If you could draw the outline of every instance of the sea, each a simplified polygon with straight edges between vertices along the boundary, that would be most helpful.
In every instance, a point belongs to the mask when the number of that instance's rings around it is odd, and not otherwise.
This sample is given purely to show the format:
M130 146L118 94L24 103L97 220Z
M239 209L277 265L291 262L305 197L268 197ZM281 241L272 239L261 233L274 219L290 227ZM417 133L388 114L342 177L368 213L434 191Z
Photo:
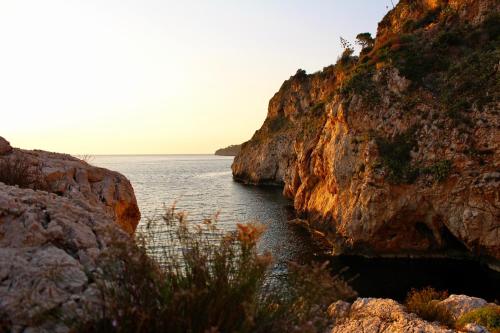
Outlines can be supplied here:
M286 222L293 216L292 203L282 195L282 190L277 187L261 187L246 185L233 181L231 171L232 157L205 155L98 155L92 159L91 164L120 172L130 180L134 189L142 217L140 223L146 223L147 219L158 218L170 207L174 204L177 210L186 212L189 220L193 222L200 222L207 218L212 218L216 214L219 228L229 231L236 229L237 223L260 222L267 227L259 243L259 251L270 251L274 259L271 274L278 277L287 273L288 262L306 263L313 260L321 262L328 261L332 274L342 273L360 297L387 297L402 301L411 288L433 287L440 290L446 290L451 294L463 294L485 298L490 301L500 300L500 273L492 271L485 266L474 261L441 259L371 259L356 257L331 257L312 242L308 234L303 230Z

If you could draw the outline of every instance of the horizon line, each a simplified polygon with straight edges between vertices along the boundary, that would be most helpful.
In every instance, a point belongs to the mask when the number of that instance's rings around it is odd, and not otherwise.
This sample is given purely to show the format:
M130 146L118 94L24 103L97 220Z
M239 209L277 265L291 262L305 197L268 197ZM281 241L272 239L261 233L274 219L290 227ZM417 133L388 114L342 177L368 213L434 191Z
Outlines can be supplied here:
M215 153L148 153L144 154L136 153L111 153L109 154L70 154L70 155L78 157L79 156L129 156L164 156L168 155L187 156L196 156L203 155L210 156L231 157L235 157L233 156L216 155Z

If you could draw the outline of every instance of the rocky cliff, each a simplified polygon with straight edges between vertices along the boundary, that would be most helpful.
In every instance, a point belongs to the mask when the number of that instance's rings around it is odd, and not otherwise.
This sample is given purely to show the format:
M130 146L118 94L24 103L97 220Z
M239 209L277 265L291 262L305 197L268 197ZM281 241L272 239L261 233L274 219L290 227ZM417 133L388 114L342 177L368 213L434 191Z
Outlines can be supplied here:
M93 166L71 156L40 151L28 151L14 148L4 139L0 137L0 332L55 332L68 332L72 316L80 316L94 309L101 300L96 285L95 274L99 257L116 241L128 242L138 223L140 216L133 190L128 180L121 174Z
M140 214L133 189L129 181L124 176L117 172L93 166L84 161L67 154L54 153L38 150L27 150L12 148L6 140L0 137L0 183L2 178L2 173L10 173L3 176L7 179L14 177L14 182L21 183L21 187L38 188L67 198L80 200L93 207L99 207L126 231L130 234L133 233L140 219Z
M248 183L282 185L285 195L293 199L295 208L329 243L333 253L351 253L372 256L472 256L485 259L494 267L500 268L500 129L499 111L500 77L500 2L493 0L419 0L415 1L403 0L379 23L377 38L371 43L366 43L359 56L354 56L348 48L335 64L308 76L302 69L285 82L269 103L268 115L263 125L243 147L232 165L234 179Z

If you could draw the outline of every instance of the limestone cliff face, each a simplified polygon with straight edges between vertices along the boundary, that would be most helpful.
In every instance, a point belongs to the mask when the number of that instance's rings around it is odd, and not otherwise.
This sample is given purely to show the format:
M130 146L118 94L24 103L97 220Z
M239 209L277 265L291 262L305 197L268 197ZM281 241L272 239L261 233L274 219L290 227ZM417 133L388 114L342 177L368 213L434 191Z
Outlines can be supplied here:
M312 76L300 71L284 83L280 90L270 101L268 115L263 125L244 146L232 165L234 179L248 183L284 185L284 194L293 199L295 208L329 241L333 252L383 256L419 255L428 256L474 256L487 259L492 265L498 265L500 258L500 136L499 103L500 83L499 2L492 0L444 1L430 0L408 1L403 0L381 21L373 47L364 48L359 57L345 55L335 64Z
M100 208L127 232L132 235L140 219L140 214L133 189L127 178L117 172L93 166L79 159L66 154L55 153L38 150L27 150L11 148L7 141L0 137L6 148L1 148L2 144L0 141L0 169L4 163L16 168L26 168L34 177L33 181L43 182L43 190L72 199L82 200L90 206ZM26 184L31 187L31 184Z

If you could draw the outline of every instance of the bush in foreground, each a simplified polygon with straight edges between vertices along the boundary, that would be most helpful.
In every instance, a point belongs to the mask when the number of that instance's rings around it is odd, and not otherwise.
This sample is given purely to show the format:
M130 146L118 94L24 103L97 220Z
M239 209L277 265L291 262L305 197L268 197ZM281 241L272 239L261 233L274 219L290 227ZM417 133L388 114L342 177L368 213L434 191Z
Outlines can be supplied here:
M489 330L492 333L500 333L500 306L496 305L488 305L467 313L460 317L457 321L457 328L463 328L466 324L471 323L477 324L482 326Z
M237 231L224 233L217 228L213 218L192 226L186 220L185 214L178 213L172 208L160 219L148 221L135 246L123 243L115 245L105 258L101 260L100 274L97 278L103 306L90 320L82 319L75 327L76 332L281 332L297 331L304 332L321 332L330 324L326 312L328 305L333 301L352 298L356 295L351 288L337 276L331 276L324 264L307 267L291 264L287 281L278 281L268 278L266 273L271 262L270 254L257 252L256 244L264 228L257 224L238 225Z
M432 288L428 287L421 290L417 290L413 289L409 292L405 301L405 306L407 307L408 311L416 314L423 319L432 322L436 321L449 327L454 327L455 322L452 314L447 308L438 304L439 301L448 297L448 293L445 291L437 291Z

